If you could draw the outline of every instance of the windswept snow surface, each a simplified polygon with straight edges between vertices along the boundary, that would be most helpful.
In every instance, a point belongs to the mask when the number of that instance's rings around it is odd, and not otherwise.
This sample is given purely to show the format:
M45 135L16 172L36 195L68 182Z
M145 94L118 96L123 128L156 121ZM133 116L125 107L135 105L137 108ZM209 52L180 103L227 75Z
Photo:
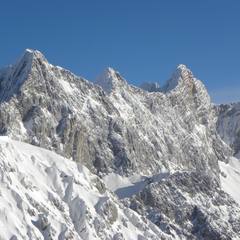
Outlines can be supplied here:
M111 173L107 175L103 178L103 180L107 188L114 192L119 198L120 199L128 198L133 196L140 192L140 191L144 189L144 187L151 183L158 182L164 178L167 178L170 174L171 173L164 169L162 172L153 176L146 176L134 175L130 177L128 177L120 176L119 174Z
M130 197L135 194L139 192L143 189L146 184L145 181L146 177L142 177L138 175L136 175L129 177L123 177L119 175L114 173L110 173L110 174L104 177L104 182L108 189L109 189L117 194L117 195L120 199L128 197Z
M88 169L77 163L64 158L50 151L39 148L25 143L14 141L6 137L0 137L0 240L13 239L45 239L43 240L54 239L62 240L67 239L82 239L86 240L103 239L161 239L162 233L157 227L145 219L144 221L138 214L118 203L118 199L111 193L106 190L102 181L96 176L90 173Z
M233 197L232 198L240 205L240 160L236 158L232 157L231 157L229 161L230 162L226 164L226 163L219 161L220 168L222 172L221 178L221 182L223 190Z

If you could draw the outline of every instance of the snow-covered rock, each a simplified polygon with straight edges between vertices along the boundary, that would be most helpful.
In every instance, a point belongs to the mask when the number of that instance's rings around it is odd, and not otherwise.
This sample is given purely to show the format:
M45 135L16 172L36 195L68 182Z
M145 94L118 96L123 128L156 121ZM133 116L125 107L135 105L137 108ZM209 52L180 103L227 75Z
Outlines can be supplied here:
M201 169L217 175L219 171L218 160L227 161L229 149L221 141L215 131L215 124L216 118L207 91L201 82L193 77L192 73L185 66L180 65L169 82L166 93L160 92L147 92L128 84L119 73L109 68L99 77L96 84L91 83L84 79L76 76L67 70L51 65L39 51L27 50L22 58L14 65L8 68L0 77L0 96L2 96L0 106L0 133L10 137L52 150L66 157L71 157L76 161L82 162L93 171L101 175L113 172L123 175L129 175L136 173L143 175L151 175L160 173L164 169Z
M190 172L177 172L171 175L167 178L147 185L136 195L128 199L124 199L124 204L150 220L162 230L174 239L210 239L239 239L240 227L240 220L239 222L240 210L239 205L221 189L219 182L213 179L208 175L203 172Z
M126 80L125 80L121 77L120 73L116 71L112 68L108 67L100 76L99 75L95 82L97 85L101 86L104 91L109 94L110 93L113 91L118 89L122 87L127 84Z
M229 145L233 150L233 154L238 158L240 159L240 103L234 103L230 104L223 104L216 106L216 108L218 115L217 129L219 134L225 143Z
M172 75L172 76L163 87L163 91L167 92L172 90L176 88L179 85L186 84L190 84L191 86L192 78L194 77L192 73L185 65L181 64L179 65L178 65L175 71Z
M80 164L60 156L53 152L21 142L14 141L6 137L0 137L0 239L36 240L41 239L48 240L52 239L65 240L71 240L118 239L169 239L166 234L156 227L149 221L143 218L135 212L123 206L113 194L107 190L103 192L99 190L99 183L103 184L99 177L90 173L88 169Z
M218 115L202 82L196 79L190 70L185 65L179 65L166 85L159 91L147 91L130 85L118 72L108 67L94 84L62 68L51 65L40 51L26 50L22 57L13 65L0 70L0 134L25 143L18 142L4 138L0 139L1 192L3 197L0 202L2 211L0 226L8 226L1 233L5 239L71 239L239 239L239 207L236 196L224 187L228 184L222 180L222 165L231 163L231 148L222 141L216 130L216 124ZM27 143L47 149L45 150L31 146ZM232 199L223 189L233 197Z

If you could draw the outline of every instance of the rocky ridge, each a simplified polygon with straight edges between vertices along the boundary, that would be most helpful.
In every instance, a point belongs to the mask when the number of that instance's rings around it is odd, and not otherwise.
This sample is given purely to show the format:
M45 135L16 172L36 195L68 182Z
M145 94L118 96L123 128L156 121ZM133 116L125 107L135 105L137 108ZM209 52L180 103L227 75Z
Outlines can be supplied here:
M40 52L27 50L23 56L14 66L10 67L0 76L1 95L0 114L0 133L16 139L49 149L87 165L92 171L102 173L116 172L125 175L135 172L147 175L157 173L164 169L173 169L177 168L190 169L197 169L218 173L218 160L227 161L228 155L228 149L219 138L215 130L215 124L216 118L207 91L201 82L194 78L189 69L180 65L169 81L169 85L176 84L172 90L168 86L165 93L159 92L150 93L130 85L123 79L119 73L109 68L99 78L96 85L76 76L65 69L51 65Z
M111 175L129 179L135 174L145 179L144 184L140 183L141 187L131 195L121 200L128 211L134 210L138 217L143 217L149 226L152 222L157 229L152 236L159 231L158 239L238 239L240 230L239 223L239 205L222 188L221 182L224 175L219 167L219 162L228 165L232 151L227 142L222 141L216 130L218 115L202 82L196 79L190 70L185 65L179 65L166 85L159 91L148 91L129 85L125 79L116 71L111 68L106 69L102 75L98 77L96 83L92 83L60 67L51 65L40 51L26 50L17 63L0 71L0 133L15 139L48 149L87 167L93 173L104 179ZM128 236L124 237L119 234L109 239L132 239ZM152 238L140 235L139 240ZM79 226L74 229L78 236ZM116 204L120 204L116 199Z
M229 104L223 104L216 106L216 110L218 114L217 130L219 134L225 143L226 143L232 148L234 156L238 158L240 158L240 103L233 103Z

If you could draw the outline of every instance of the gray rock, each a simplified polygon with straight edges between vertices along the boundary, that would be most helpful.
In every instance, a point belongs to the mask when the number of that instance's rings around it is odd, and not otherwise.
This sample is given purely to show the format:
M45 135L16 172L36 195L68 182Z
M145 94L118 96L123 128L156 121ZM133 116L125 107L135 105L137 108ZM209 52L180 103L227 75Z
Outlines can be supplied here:
M216 110L202 82L196 79L190 70L185 65L179 65L170 79L163 88L146 91L128 84L124 78L117 72L108 67L98 79L95 84L73 74L67 70L51 65L39 51L27 50L15 65L6 68L0 71L0 134L51 150L86 165L91 171L101 177L112 172L127 176L135 174L150 176L149 181L140 193L128 199L122 200L125 205L136 212L126 209L125 213L132 222L134 226L146 233L146 236L139 235L139 239L157 239L151 232L158 232L162 234L159 239L230 239L237 238L240 232L239 207L221 188L219 179L220 173L218 161L227 162L232 153L231 146L236 155L239 150L239 140L238 121L234 121L236 127L232 130L231 124L233 114L238 120L239 112L231 107L221 107ZM90 235L85 226L85 222L89 215L84 203L77 197L71 202L74 180L70 175L67 192L64 198L65 202L70 204L70 215L80 236L87 239ZM119 216L114 202L104 197L95 207L102 219L106 218L109 225L114 223ZM159 174L163 170L169 172L168 177L154 182L151 176ZM103 223L98 219L93 223L96 230L101 236ZM105 189L103 185L93 181L100 193L104 193ZM148 225L149 230L139 219L149 219L152 223ZM113 238L121 239L121 233L116 233ZM81 208L85 211L75 212L76 208ZM219 136L216 129L216 122L218 128ZM222 142L221 136L226 143Z
M0 133L10 137L52 150L76 161L83 163L99 175L114 172L124 175L130 175L134 172L149 175L156 174L163 169L198 169L202 171L207 171L218 176L219 170L217 160L227 161L229 150L220 139L216 133L215 126L216 117L206 89L201 82L194 78L193 74L185 66L180 65L168 83L165 92L154 92L150 93L129 85L119 73L109 68L99 77L96 85L61 68L49 64L44 56L38 51L27 50L22 58L14 65L0 72L1 86L0 94L1 98L0 109Z
M182 239L233 239L238 238L240 231L240 223L239 219L240 209L238 205L234 202L232 198L222 191L218 182L205 173L201 172L176 172L166 179L155 183L151 183L144 188L140 193L132 197L128 201L124 200L125 205L131 208L140 214L147 217L163 231L173 238L176 235Z
M216 111L218 115L217 128L217 130L223 141L231 147L233 151L233 154L238 158L240 158L240 103L234 103L230 104L223 104L216 106Z

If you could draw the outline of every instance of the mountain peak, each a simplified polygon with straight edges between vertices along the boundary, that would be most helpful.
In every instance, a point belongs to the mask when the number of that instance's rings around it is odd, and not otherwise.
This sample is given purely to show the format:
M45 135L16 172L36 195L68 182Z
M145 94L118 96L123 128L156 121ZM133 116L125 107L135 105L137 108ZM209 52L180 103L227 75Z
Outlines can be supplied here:
M177 69L173 72L172 76L167 82L163 88L164 91L167 92L172 90L176 88L180 83L184 83L188 81L193 78L193 75L190 69L188 69L186 65L182 64L180 64L175 68Z
M34 60L32 59L37 59L47 62L47 59L45 57L40 51L31 49L25 49L25 50L21 58L20 59L21 62L22 60L26 61L26 60L31 62Z
M115 71L112 67L108 67L105 69L104 70L102 74L102 77L110 78L114 78L117 72L118 71Z
M15 64L14 66L15 70L20 69L18 70L23 70L23 68L27 71L29 71L30 70L32 66L34 61L41 62L47 62L47 60L43 54L40 51L31 49L25 49L24 53L22 55Z
M187 70L188 69L186 65L182 64L179 64L177 67L177 69L182 70Z
M43 54L39 51L38 50L26 49L21 56L16 62L15 64L9 67L7 73L6 71L4 75L2 75L1 87L0 92L1 97L1 101L5 100L17 92L22 85L26 80L27 79L29 74L32 70L33 66L37 66L38 64L47 63L47 61Z
M120 73L116 71L112 68L111 67L107 67L103 72L97 79L95 82L97 85L101 86L104 91L108 93L109 93L113 90L126 84L126 81L121 77Z
M26 74L30 72L33 65L33 63L48 62L44 55L39 51L38 50L26 49L22 55L13 67L14 67L14 72L16 76L16 73L19 77L21 74L19 74L25 72Z

